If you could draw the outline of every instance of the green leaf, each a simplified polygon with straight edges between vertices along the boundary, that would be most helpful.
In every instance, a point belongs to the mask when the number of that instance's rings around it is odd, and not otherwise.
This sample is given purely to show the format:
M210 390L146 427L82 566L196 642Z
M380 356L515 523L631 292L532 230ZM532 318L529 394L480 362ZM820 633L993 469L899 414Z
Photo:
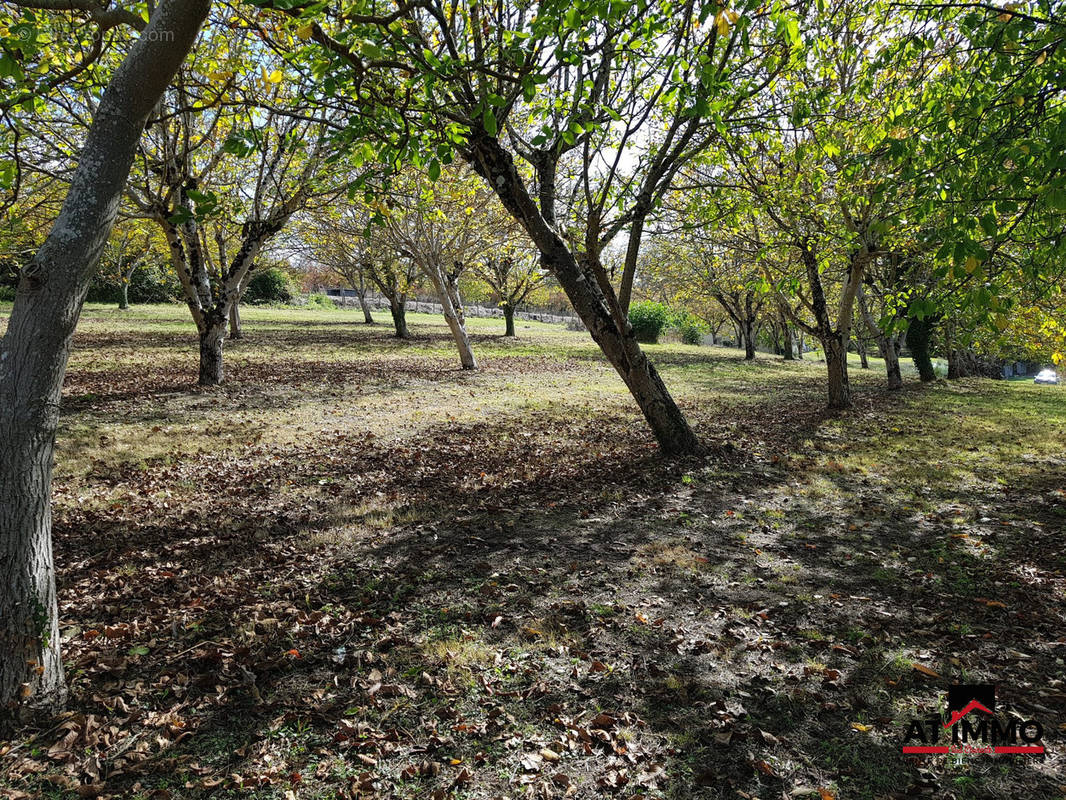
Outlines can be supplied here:
M495 116L490 107L483 111L482 120L486 132L491 136L496 136L498 129L498 124Z
M439 179L441 172L441 166L438 159L434 158L430 163L428 169L428 173L431 180L435 182Z
M1046 198L1049 205L1056 210L1061 211L1066 211L1066 190L1056 188L1049 191Z
M362 56L370 60L377 60L383 58L384 54L380 46L373 42L368 40L365 40L360 43L359 50Z

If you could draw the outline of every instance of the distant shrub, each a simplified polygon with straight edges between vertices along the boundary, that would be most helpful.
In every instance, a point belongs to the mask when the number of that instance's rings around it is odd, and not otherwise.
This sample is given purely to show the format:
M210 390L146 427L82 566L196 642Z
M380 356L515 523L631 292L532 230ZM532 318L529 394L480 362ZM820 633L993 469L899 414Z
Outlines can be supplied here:
M657 343L662 333L669 324L669 311L663 304L647 301L642 301L631 306L629 313L629 320L638 341L644 343Z
M244 301L253 304L290 303L293 299L293 288L291 280L284 270L277 267L270 267L255 272L248 284L244 297Z
M169 268L166 262L150 260L138 265L131 274L127 297L131 303L158 303L171 302L183 297L181 286L176 276ZM116 303L120 300L122 294L121 277L116 264L102 264L91 282L86 299L91 302Z
M323 294L311 294L308 298L307 303L308 307L312 308L329 309L336 309L337 307L336 303L330 298Z
M0 302L4 302L13 301L15 298L16 291L15 287L0 285Z
M682 342L691 345L700 345L707 330L706 326L703 322L686 310L681 310L671 315L671 327L676 329Z

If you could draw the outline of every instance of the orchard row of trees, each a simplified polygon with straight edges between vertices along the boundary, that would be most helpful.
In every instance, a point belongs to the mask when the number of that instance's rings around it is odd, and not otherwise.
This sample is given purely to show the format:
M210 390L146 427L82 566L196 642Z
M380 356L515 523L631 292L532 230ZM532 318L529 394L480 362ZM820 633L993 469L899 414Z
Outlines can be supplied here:
M964 353L989 330L1062 342L1062 220L1066 205L1066 117L1062 109L1066 24L1053 3L858 3L853 0L675 0L407 1L302 2L261 0L213 6L208 0L100 4L94 0L9 0L0 11L0 112L5 156L0 168L5 214L49 220L46 237L22 267L0 358L0 702L7 710L60 705L65 691L58 642L49 501L52 457L62 381L80 309L117 218L139 221L163 242L200 336L200 382L221 381L223 342L257 259L285 236L298 239L318 260L397 293L418 274L436 289L465 368L477 366L465 332L459 278L466 269L506 283L514 271L551 276L628 388L665 455L700 452L700 443L636 338L629 312L634 295L662 285L683 305L713 298L753 342L752 314L774 314L785 330L806 332L825 352L829 405L850 405L846 352L857 327L877 340L895 386L900 335L924 365L934 333Z

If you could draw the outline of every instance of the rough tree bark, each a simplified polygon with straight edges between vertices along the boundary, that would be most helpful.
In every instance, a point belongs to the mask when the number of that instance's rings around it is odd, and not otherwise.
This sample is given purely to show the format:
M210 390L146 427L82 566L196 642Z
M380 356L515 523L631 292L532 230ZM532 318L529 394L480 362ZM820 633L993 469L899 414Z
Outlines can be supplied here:
M64 703L66 690L61 660L51 533L50 492L55 433L59 414L60 393L73 335L89 284L111 230L140 136L149 116L192 45L209 9L209 0L162 0L150 21L112 77L100 101L59 216L33 261L22 273L7 331L0 346L0 720L9 722L36 710L52 710Z
M204 315L199 331L199 367L198 384L202 386L211 386L221 384L224 377L223 362L223 345L226 335L227 314L225 309L213 309Z
M516 337L514 318L515 311L514 307L508 304L501 305L505 321L505 337Z
M394 328L394 337L407 340L410 336L406 322L406 305L404 301L390 298L390 310Z
M849 377L847 367L847 341L841 334L834 334L821 339L827 367L829 404L830 408L837 409L844 409L851 407L851 398Z

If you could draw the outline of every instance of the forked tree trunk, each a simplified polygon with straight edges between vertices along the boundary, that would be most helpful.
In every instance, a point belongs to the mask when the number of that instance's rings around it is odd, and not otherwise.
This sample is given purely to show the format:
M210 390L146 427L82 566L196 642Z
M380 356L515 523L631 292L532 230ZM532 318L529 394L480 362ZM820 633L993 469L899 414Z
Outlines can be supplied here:
M439 264L429 264L422 269L433 284L441 303L443 315L451 333L459 354L462 370L477 370L477 364L465 326L465 320L458 288Z
M822 340L828 375L828 391L829 407L833 409L848 409L851 405L851 397L847 363L847 347L841 336L837 335Z
M225 315L220 314L210 314L205 319L203 326L199 332L199 373L198 384L202 386L209 386L220 385L224 380L223 359L223 343L226 337Z
M902 380L899 359L899 346L900 338L898 334L886 334L875 321L866 300L864 291L860 288L856 298L859 305L860 314L870 334L876 338L879 352L885 363L887 384L888 390L897 390L902 388Z
M22 273L7 330L0 347L0 728L34 710L54 710L67 696L61 660L51 533L50 491L55 434L59 415L60 394L73 335L90 282L114 222L136 148L148 116L188 52L209 9L208 0L163 0L111 79L101 99L58 218L30 265Z
M505 305L502 308L505 320L505 337L516 337L514 318L515 310L513 306Z
M669 456L700 452L701 445L663 383L658 373L641 349L627 320L617 323L596 281L588 277L559 235L544 218L527 192L511 156L493 137L482 137L475 140L469 157L475 170L484 177L509 212L521 223L540 252L542 262L558 280L576 312L604 354L626 384L649 424L663 452Z
M407 340L410 336L406 321L406 302L399 300L390 298L390 311L394 327L394 337Z
M463 370L477 370L477 364L468 334L465 327L465 319L456 288L446 284L442 303L444 311L444 316L456 344Z

